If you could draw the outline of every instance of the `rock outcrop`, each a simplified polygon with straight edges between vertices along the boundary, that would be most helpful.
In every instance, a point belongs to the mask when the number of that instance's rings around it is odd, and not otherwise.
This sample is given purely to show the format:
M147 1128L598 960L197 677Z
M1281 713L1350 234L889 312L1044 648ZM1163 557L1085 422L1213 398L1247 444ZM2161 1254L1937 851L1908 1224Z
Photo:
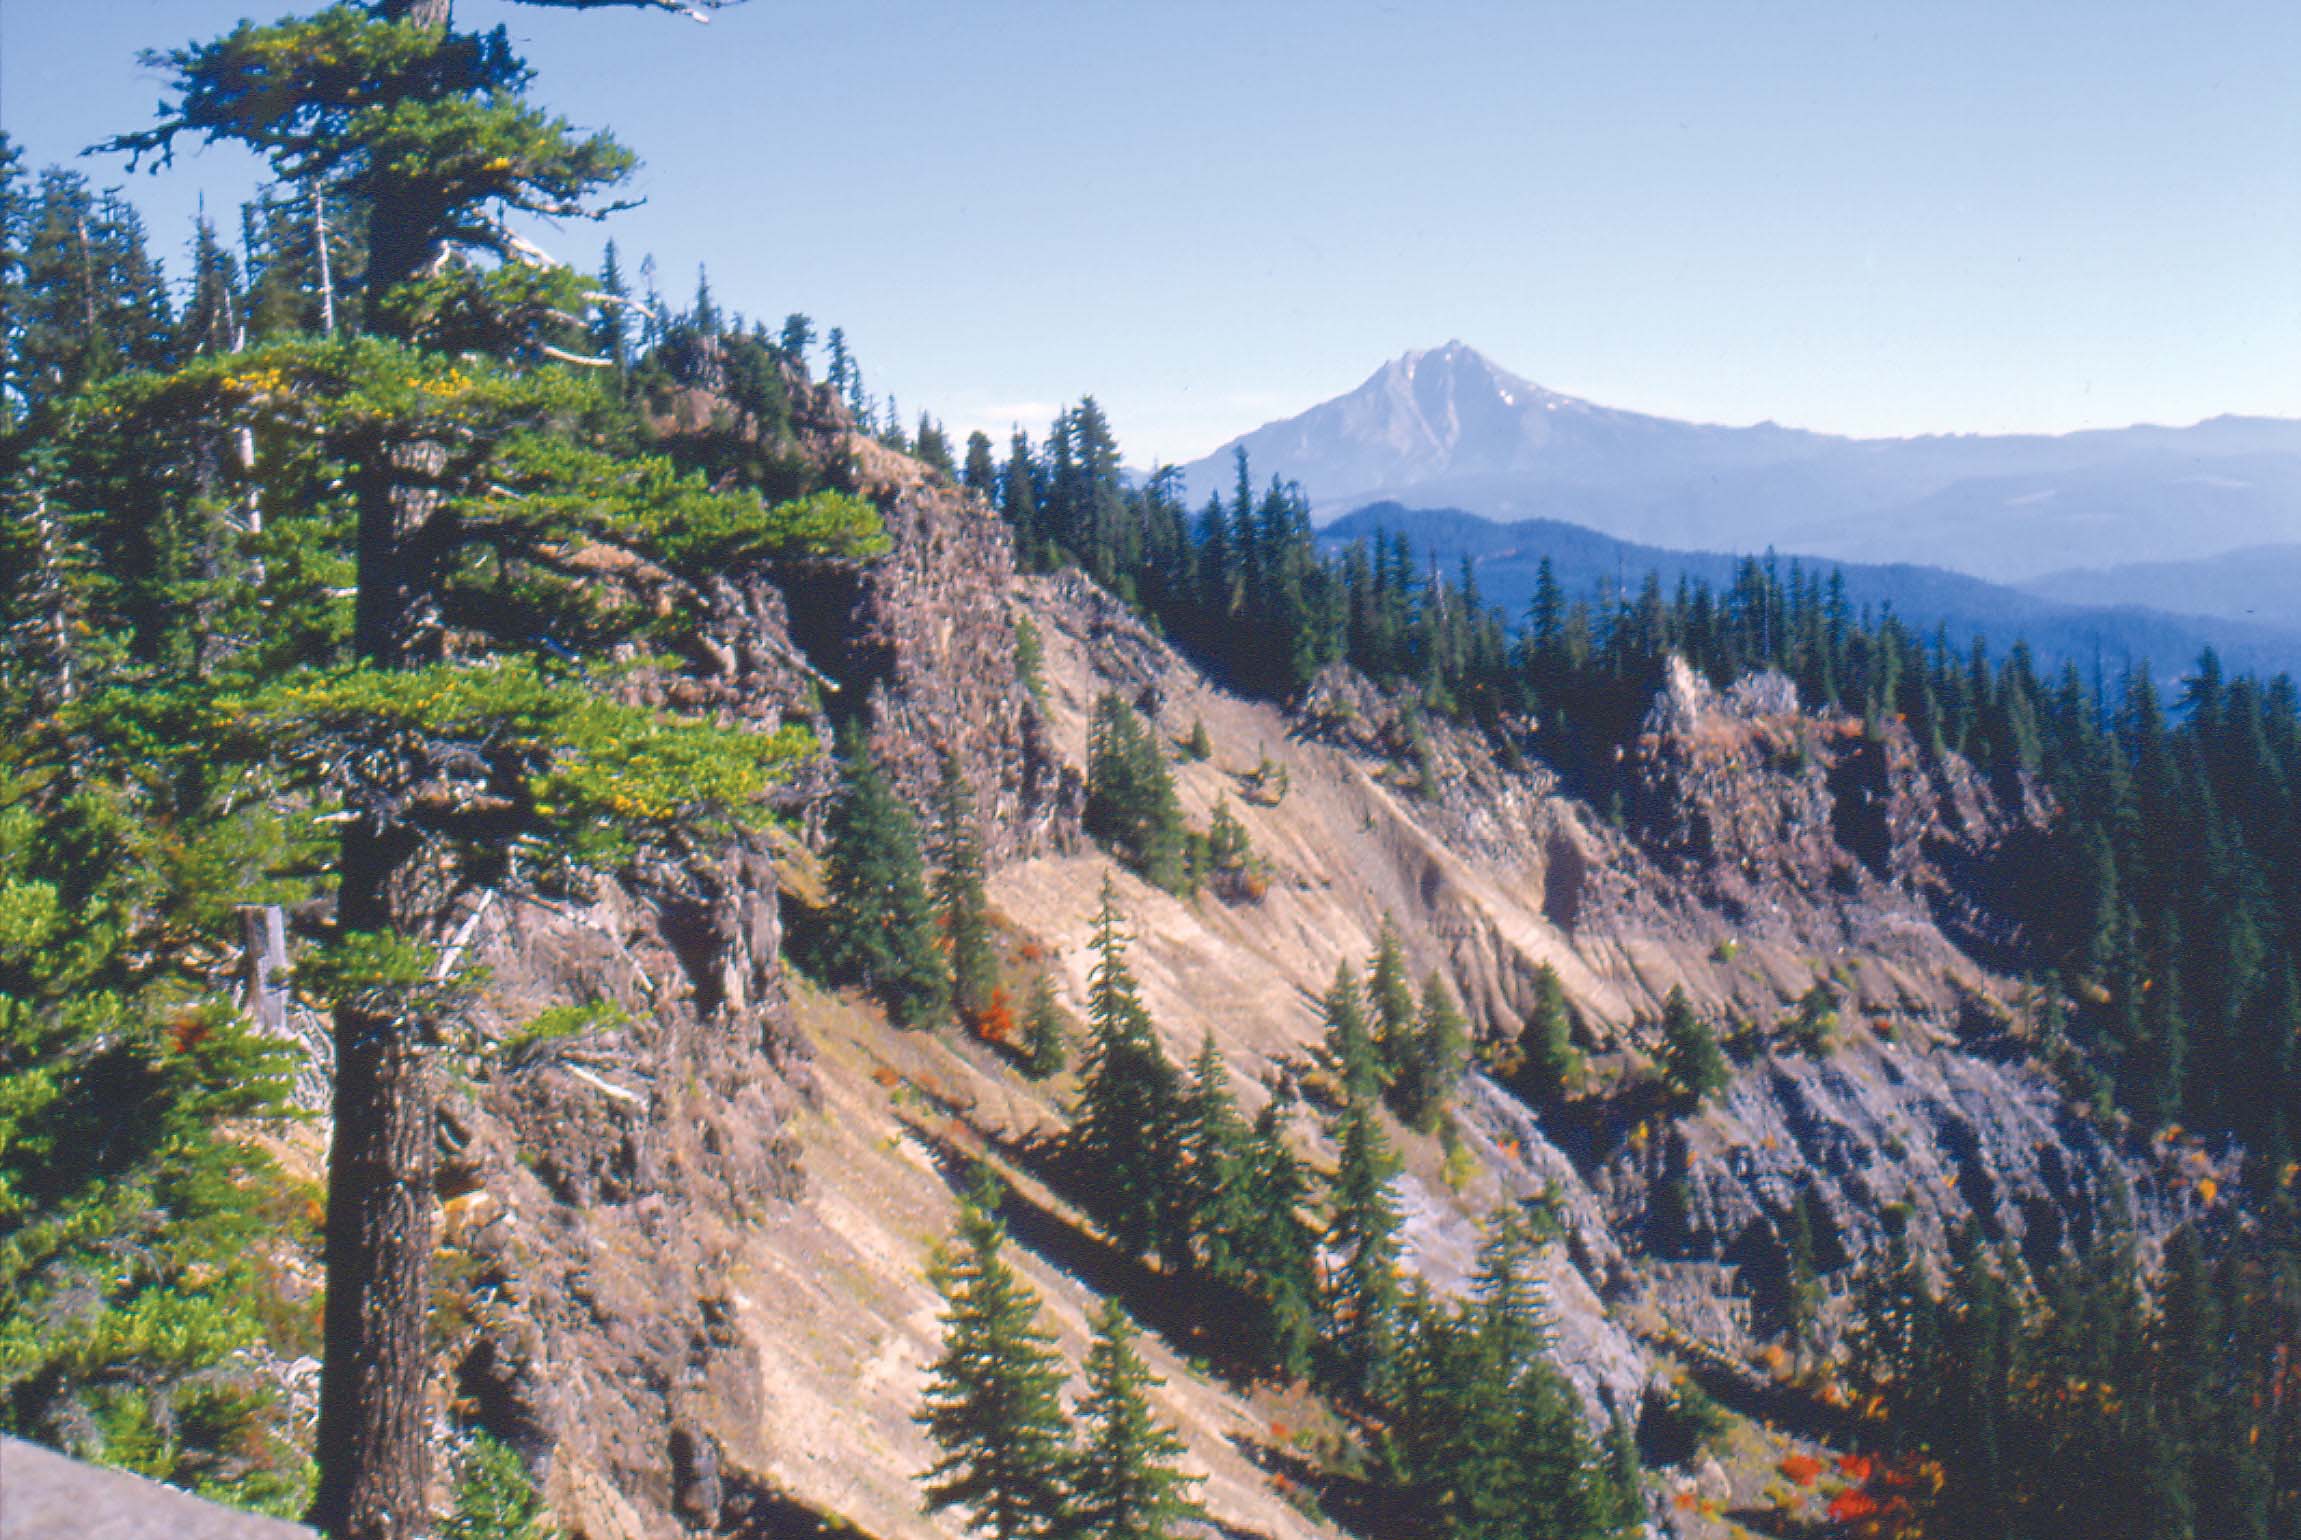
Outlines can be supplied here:
M1214 753L1173 765L1183 807L1201 825L1226 803L1270 875L1255 897L1181 899L1116 873L1146 1001L1177 1062L1213 1034L1250 1109L1309 1070L1320 989L1393 918L1415 969L1444 975L1490 1043L1522 1032L1545 968L1564 984L1595 1071L1593 1095L1539 1108L1474 1075L1459 1099L1455 1151L1405 1135L1409 1259L1442 1290L1464 1285L1480 1219L1497 1201L1541 1201L1560 1227L1543 1260L1561 1359L1595 1419L1637 1410L1657 1367L1640 1334L1671 1330L1739 1361L1778 1337L1789 1207L1823 1216L1814 1255L1826 1296L1840 1296L1895 1223L1926 1248L1966 1221L2045 1260L2151 1203L2113 1134L2071 1111L2025 1058L2015 991L1969 943L1993 934L1982 874L2043 816L2033 800L1918 752L1902 730L1803 710L1785 679L1761 676L1720 692L1675 664L1617 771L1629 793L1616 819L1571 796L1532 728L1493 738L1429 717L1411 697L1332 669L1291 710L1231 695L1080 576L1018 577L1003 526L978 500L853 430L822 392L799 394L799 448L822 471L881 506L892 542L884 558L725 574L705 592L707 665L689 701L759 725L860 716L906 795L924 807L949 753L975 789L1010 963L1084 995L1087 921L1111 861L1078 835L1087 719L1100 692L1120 692L1175 744L1203 724ZM920 1516L910 1478L926 1456L909 1418L935 1327L922 1266L950 1218L956 1154L1045 1131L1062 1110L979 1045L898 1033L788 974L779 913L808 859L797 844L729 850L627 875L582 904L483 899L458 921L490 984L474 1026L497 1044L491 1071L449 1097L446 1191L455 1398L534 1458L560 1520L591 1540L773 1531L766 1513L841 1514L888 1536L957 1534L956 1519ZM1226 1522L1242 1533L1315 1534L1250 1462L1264 1415L1156 1348ZM1646 1081L1662 999L1677 987L1736 1041L1743 1064L1722 1101L1695 1114L1663 1105ZM1055 1247L1025 1259L1074 1350L1091 1300L1078 1257ZM1775 1024L1819 980L1839 1003L1835 1043L1799 1053ZM804 836L828 784L821 772L791 795ZM1044 647L1036 689L1017 668L1024 619ZM1313 1118L1296 1119L1308 1149L1332 1158Z

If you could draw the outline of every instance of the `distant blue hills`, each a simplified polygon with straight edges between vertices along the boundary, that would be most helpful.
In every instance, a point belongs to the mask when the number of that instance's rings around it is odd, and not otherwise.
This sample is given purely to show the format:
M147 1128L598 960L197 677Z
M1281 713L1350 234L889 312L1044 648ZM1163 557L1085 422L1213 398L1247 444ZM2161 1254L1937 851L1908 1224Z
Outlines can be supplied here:
M2135 605L2073 602L1926 565L1905 563L1867 564L1782 552L1773 557L1785 574L1795 562L1808 571L1842 573L1847 599L1858 613L1891 611L1921 636L1944 628L1953 647L1963 649L1978 634L1999 657L2017 640L2026 641L2045 670L2071 661L2090 674L2097 658L2112 679L2134 663L2167 682L2183 674L2210 645L2232 672L2301 673L2301 629L2239 618L2185 614ZM1500 606L1514 627L1524 620L1544 556L1568 595L1610 605L1620 586L1634 594L1649 572L1658 575L1667 593L1682 577L1721 590L1730 586L1743 554L1678 550L1633 543L1572 523L1542 517L1502 523L1455 507L1419 508L1384 500L1358 508L1321 528L1319 538L1330 551L1378 533L1405 536L1420 568L1434 562L1451 577L1467 557L1485 601Z
M1796 550L1861 564L1919 563L2005 583L2026 583L2070 570L2188 562L2254 547L2301 544L2301 422L2227 416L2184 427L2140 426L2057 435L1950 435L1859 440L1762 423L1745 427L1683 422L1589 402L1540 387L1457 342L1395 358L1350 392L1248 433L1182 469L1193 505L1232 487L1235 449L1247 451L1258 484L1274 475L1302 486L1319 520L1386 499L1414 507L1461 509L1498 520L1557 519L1647 545L1682 550Z

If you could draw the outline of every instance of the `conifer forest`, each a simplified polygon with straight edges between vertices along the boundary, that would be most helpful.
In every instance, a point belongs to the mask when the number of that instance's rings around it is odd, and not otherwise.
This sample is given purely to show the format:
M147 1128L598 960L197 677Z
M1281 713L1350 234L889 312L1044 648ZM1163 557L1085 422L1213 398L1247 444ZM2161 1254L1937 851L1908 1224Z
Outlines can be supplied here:
M1131 459L1094 396L995 438L877 394L846 333L763 295L674 283L614 239L638 163L609 100L566 100L516 42L635 10L700 50L767 0L347 0L151 48L160 114L57 166L0 140L0 1433L338 1540L1362 1537L1366 1540L2291 1540L2301 1525L2301 685L2199 656L2041 664L2031 647L1856 602L1829 561L1748 554L1725 585L1632 572L1592 589L1543 559L1523 613L1397 533L1330 538L1303 483L1236 447L1221 480ZM146 175L197 179L201 145L255 155L263 189L173 230L138 213Z

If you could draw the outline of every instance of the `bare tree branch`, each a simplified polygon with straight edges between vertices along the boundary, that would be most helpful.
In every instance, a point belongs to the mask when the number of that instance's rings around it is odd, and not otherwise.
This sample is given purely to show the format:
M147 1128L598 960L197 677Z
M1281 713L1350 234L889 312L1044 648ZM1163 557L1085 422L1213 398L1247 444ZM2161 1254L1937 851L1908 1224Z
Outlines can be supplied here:
M566 364L592 368L613 367L613 360L609 358L581 355L566 351L549 344L537 344L538 349L543 355Z

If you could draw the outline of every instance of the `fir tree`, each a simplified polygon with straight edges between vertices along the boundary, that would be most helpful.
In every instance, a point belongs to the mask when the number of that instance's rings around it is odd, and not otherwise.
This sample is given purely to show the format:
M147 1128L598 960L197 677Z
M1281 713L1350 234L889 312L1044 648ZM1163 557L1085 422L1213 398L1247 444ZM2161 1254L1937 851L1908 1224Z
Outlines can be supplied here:
M1378 1096L1382 1083L1382 1067L1377 1048L1367 1024L1365 1009L1358 983L1347 962L1341 962L1322 1004L1324 1016L1323 1050L1327 1062L1341 1082L1347 1099L1364 1099Z
M991 441L985 433L978 430L969 433L960 478L962 486L987 500L995 500L998 477Z
M1027 1007L1023 1031L1023 1063L1026 1074L1036 1080L1048 1079L1061 1072L1069 1062L1069 1031L1048 977L1042 973L1035 978Z
M934 904L949 950L952 1005L966 1022L978 1023L990 1007L997 984L997 959L992 940L980 842L976 833L974 804L955 754L945 752L938 793L935 843L938 866L932 889Z
M841 794L827 825L826 884L833 923L825 931L823 959L834 975L870 991L900 1027L930 1026L950 1004L950 980L935 939L936 928L914 821L876 764L861 730L849 727L841 743Z
M1436 1128L1467 1066L1469 1054L1468 1024L1441 977L1433 970L1424 983L1420 1008L1413 1024L1412 1034L1399 1058L1398 1078L1392 1096L1402 1121L1425 1135Z
M1248 1131L1229 1088L1229 1073L1209 1030L1183 1084L1177 1106L1175 1144L1180 1170L1171 1192L1177 1206L1168 1229L1187 1250L1184 1260L1201 1278L1228 1283L1238 1280L1238 1239L1252 1221L1244 1206L1251 1198L1245 1183L1245 1148Z
M1341 1152L1333 1190L1333 1212L1326 1238L1330 1261L1324 1301L1325 1334L1334 1359L1336 1383L1349 1394L1379 1404L1390 1393L1397 1368L1402 1292L1399 1274L1401 1214L1389 1185L1399 1169L1371 1097L1353 1093L1341 1113L1336 1138Z
M1309 1176L1286 1142L1284 1108L1274 1099L1257 1114L1245 1150L1241 1181L1248 1198L1241 1206L1247 1222L1233 1242L1237 1274L1245 1280L1252 1306L1240 1337L1264 1369L1285 1378L1301 1378L1312 1371L1319 1330L1317 1234L1301 1215L1310 1190Z
M1135 1346L1138 1330L1117 1302L1107 1302L1097 1319L1095 1337L1085 1365L1087 1393L1077 1407L1083 1438L1072 1476L1071 1522L1079 1534L1101 1540L1172 1540L1178 1524L1206 1519L1190 1492L1200 1479L1184 1473L1175 1462L1186 1450L1181 1438L1154 1418L1148 1395L1164 1383L1150 1372Z
M918 1420L941 1453L923 1477L929 1514L960 1506L967 1511L969 1530L998 1540L1039 1540L1067 1533L1070 1432L1060 1399L1064 1373L1049 1336L1037 1325L1038 1301L1004 1258L1005 1230L996 1217L996 1180L985 1177L962 1205L956 1236L938 1254L929 1276L944 1302L942 1352L931 1370Z
M786 317L778 334L776 344L777 352L783 360L804 372L808 365L808 354L816 337L812 318L794 311Z
M1171 892L1186 892L1191 882L1187 859L1187 828L1157 741L1136 711L1115 694L1105 693L1096 702L1089 732L1085 828L1148 881Z
M595 354L610 361L619 377L629 374L632 361L632 330L629 312L629 293L616 245L611 239L604 247L598 282L602 298L596 309L590 335L591 346Z
M1674 987L1666 1000L1661 1028L1662 1036L1661 1066L1664 1082L1674 1096L1689 1104L1698 1104L1721 1092L1731 1079L1731 1070L1711 1028L1698 1015L1682 988Z
M1376 950L1367 967L1366 997L1370 1008L1370 1026L1387 1085L1395 1082L1410 1055L1416 1020L1416 1003L1400 937L1391 916L1385 914L1378 933Z
M1583 1056L1573 1042L1573 1019L1556 968L1545 962L1536 968L1532 1006L1518 1046L1523 1057L1514 1081L1536 1100L1553 1100L1580 1088L1586 1072Z
M1175 1166L1176 1082L1125 960L1125 936L1112 883L1106 876L1094 925L1095 964L1090 979L1087 1013L1087 1042L1081 1065L1077 1108L1065 1142L1065 1164L1083 1205L1121 1247L1139 1256L1165 1244Z

